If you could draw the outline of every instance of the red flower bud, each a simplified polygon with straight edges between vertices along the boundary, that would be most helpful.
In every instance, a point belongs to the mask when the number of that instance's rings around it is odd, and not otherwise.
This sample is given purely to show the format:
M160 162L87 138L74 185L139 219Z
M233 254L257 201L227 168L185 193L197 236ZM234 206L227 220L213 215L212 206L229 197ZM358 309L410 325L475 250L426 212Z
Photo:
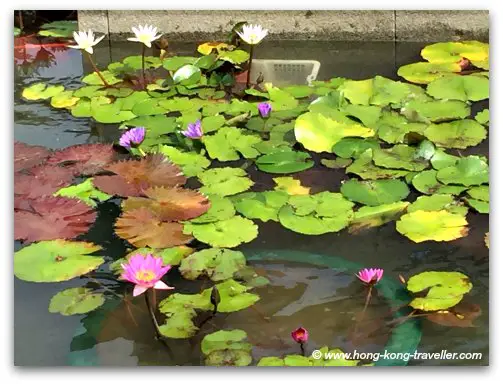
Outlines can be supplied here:
M300 327L290 333L294 341L298 343L305 343L308 341L309 335L308 331L304 328L302 327Z

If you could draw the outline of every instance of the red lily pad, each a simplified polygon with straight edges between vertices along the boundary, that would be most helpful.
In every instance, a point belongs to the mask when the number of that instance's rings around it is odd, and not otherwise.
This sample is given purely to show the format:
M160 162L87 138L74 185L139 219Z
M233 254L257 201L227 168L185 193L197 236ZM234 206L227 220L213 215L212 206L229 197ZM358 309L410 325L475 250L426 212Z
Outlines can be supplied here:
M129 160L116 162L106 167L105 170L115 173L115 175L109 176L96 176L93 181L95 186L99 189L111 195L116 195L125 197L134 196L143 196L148 188L155 186L164 187L174 187L185 184L186 178L182 173L180 168L167 160L162 154L149 155L139 160Z
M176 222L163 222L155 213L144 207L125 211L118 219L115 226L115 231L118 236L126 240L136 247L167 248L185 244L191 241L193 238L183 233L183 225Z
M29 242L45 240L64 239L74 238L86 232L89 228L96 218L96 212L90 207L79 200L72 199L61 197L46 197L28 202L29 209L14 212L15 230L15 240L25 240Z
M148 198L138 197L131 197L123 202L122 207L125 210L132 210L144 207L155 213L162 221L172 221L187 220L195 218L207 212L210 207L210 202L204 195L194 190L179 188L153 187L143 191Z
M36 146L28 145L24 143L20 142L14 142L14 172L17 172L23 169L27 169L39 164L43 163L49 156L51 152L46 148L42 146Z
M48 160L49 165L50 164L68 165L74 168L77 173L87 175L95 174L102 171L104 167L113 162L115 153L112 146L108 144L81 144L79 145L74 145L55 152Z
M66 169L61 167L49 165L43 165L37 166L25 171L16 173L14 179L14 193L26 199L34 199L45 196L50 196L59 189L70 184L74 177L73 169Z

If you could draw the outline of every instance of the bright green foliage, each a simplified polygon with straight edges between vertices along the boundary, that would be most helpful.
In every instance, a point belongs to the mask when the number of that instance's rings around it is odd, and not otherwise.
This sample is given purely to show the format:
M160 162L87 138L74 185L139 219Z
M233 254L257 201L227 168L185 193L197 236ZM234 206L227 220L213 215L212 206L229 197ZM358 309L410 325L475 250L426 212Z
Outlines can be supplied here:
M236 194L247 190L254 184L253 181L248 178L245 170L238 168L224 167L226 168L214 168L200 173L198 177L203 186L199 191L208 195L212 194L222 196L227 196Z
M203 137L202 141L206 147L208 154L212 159L216 159L220 161L230 161L237 160L240 158L239 154L246 158L255 158L260 155L259 151L253 147L262 141L259 136L248 134L243 130L233 127L222 127L215 134Z
M457 148L464 149L471 146L474 146L482 142L487 136L486 128L474 120L468 119L439 124L432 124L424 131L424 135L431 141L440 146L448 148Z
M113 197L95 188L93 182L93 178L87 178L86 180L79 184L72 186L62 188L55 192L53 196L60 196L79 199L88 205L95 207L97 204L97 202L102 202L107 200Z
M359 181L355 179L352 179L343 183L341 189L341 193L348 199L352 201L371 206L376 206L396 202L405 199L409 193L409 189L406 183L400 180L383 180Z
M70 288L59 292L51 298L49 306L49 312L54 313L59 313L65 316L88 313L101 306L105 301L104 293L95 293L92 289L81 287L77 288Z
M264 222L271 220L278 221L278 213L280 208L287 203L289 196L286 192L278 191L266 191L264 192L246 192L232 197L232 200L237 211L244 216L250 219L258 219Z
M194 253L182 260L179 269L183 277L189 280L194 280L201 276L207 276L213 281L222 281L233 277L236 272L245 267L247 261L241 252L226 249L216 248L202 250Z

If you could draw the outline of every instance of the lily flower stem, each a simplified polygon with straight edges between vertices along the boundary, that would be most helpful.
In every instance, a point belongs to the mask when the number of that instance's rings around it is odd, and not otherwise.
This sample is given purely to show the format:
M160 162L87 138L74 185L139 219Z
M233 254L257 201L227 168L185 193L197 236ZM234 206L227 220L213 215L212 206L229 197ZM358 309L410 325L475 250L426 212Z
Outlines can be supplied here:
M365 304L363 309L361 313L360 319L358 321L355 326L355 332L357 332L359 323L362 321L363 321L364 315L367 309L371 299L372 291L372 285L369 285L368 292L366 298Z
M149 289L145 294L145 302L151 318L157 338L161 339L162 335L159 329L159 325L156 318L153 307L151 301L149 297L149 292L154 290Z
M146 153L140 148L138 148L138 150L143 157L147 156L146 155Z
M111 86L106 80L101 73L94 62L90 53L86 52L86 54L94 70L100 78L103 83L107 88L111 87Z
M250 45L250 55L249 62L248 71L247 75L246 88L249 88L250 86L250 79L252 66L253 56L254 44Z
M145 91L147 89L145 73L145 46L146 45L142 44L142 77L143 87Z
M307 355L305 353L304 343L302 342L300 343L298 344L300 344L301 354L303 356Z

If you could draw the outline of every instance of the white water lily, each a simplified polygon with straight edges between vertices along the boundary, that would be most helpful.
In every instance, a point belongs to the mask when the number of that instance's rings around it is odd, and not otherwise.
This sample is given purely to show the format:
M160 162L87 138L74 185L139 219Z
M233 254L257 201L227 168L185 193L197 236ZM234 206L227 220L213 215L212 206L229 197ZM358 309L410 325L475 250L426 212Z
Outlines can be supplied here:
M157 28L151 25L147 25L143 26L139 25L138 27L132 27L132 30L136 37L128 38L127 40L136 42L140 42L144 44L150 49L152 41L156 40L163 35L161 34L157 35Z
M260 43L264 37L265 38L268 33L268 29L264 29L259 25L245 24L241 32L237 31L238 35L240 36L242 40L251 45L255 45Z
M95 39L94 33L90 29L87 33L84 31L73 32L74 39L77 45L69 45L70 48L85 50L85 51L93 55L93 47L101 41L105 36L105 35Z

